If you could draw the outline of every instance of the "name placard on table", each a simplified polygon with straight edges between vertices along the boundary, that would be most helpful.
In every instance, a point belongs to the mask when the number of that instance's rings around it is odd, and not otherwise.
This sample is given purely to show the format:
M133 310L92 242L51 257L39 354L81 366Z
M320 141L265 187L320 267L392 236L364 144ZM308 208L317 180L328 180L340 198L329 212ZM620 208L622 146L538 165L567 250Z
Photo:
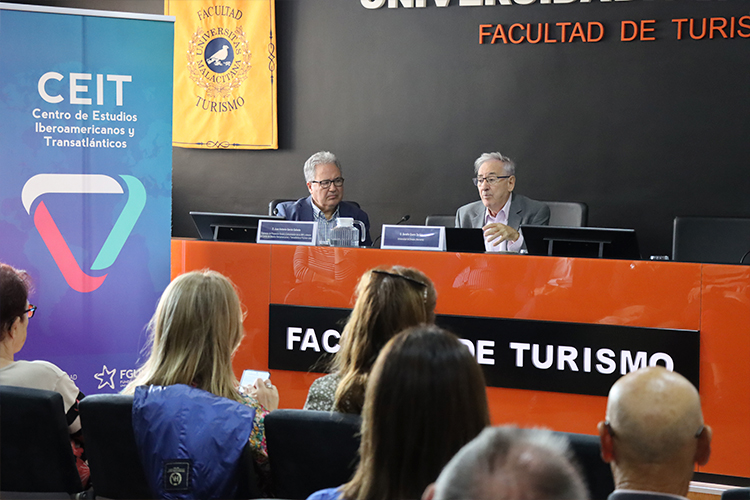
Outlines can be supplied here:
M317 242L317 222L278 220L261 220L258 227L256 243L279 244L298 245L315 246Z
M395 225L382 225L382 249L418 250L445 251L445 228L438 226L417 226Z

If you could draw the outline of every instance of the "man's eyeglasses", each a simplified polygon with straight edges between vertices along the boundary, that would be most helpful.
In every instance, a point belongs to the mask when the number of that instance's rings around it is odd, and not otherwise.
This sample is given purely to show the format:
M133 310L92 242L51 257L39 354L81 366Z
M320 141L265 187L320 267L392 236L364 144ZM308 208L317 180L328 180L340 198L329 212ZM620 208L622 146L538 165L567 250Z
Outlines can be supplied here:
M506 179L512 176L509 175L500 176L491 175L484 177L479 177L471 178L475 186L481 186L485 181L490 185L494 185L498 183L502 179Z
M323 189L328 189L332 184L337 187L342 187L344 183L344 177L338 177L334 179L329 179L318 181L314 180L309 182L318 184Z
M30 319L34 316L38 306L30 305L28 309L23 312L28 315L26 316Z

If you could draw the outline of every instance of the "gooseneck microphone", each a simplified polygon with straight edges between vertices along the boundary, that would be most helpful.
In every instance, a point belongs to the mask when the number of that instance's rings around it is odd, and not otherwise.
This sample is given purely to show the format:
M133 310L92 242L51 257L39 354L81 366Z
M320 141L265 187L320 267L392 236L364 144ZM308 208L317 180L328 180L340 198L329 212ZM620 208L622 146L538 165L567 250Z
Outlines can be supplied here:
M394 225L398 225L409 220L410 219L410 215L405 215L401 217L401 219ZM372 243L371 248L377 248L376 244L381 238L382 234L376 238L376 240Z

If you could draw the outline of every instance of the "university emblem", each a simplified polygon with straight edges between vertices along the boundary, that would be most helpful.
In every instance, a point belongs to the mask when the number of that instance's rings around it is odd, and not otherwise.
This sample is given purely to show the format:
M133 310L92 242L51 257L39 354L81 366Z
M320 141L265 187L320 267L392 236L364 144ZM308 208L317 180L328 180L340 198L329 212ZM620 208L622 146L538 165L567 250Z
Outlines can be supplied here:
M187 69L191 80L205 92L203 99L207 102L208 106L202 106L208 111L226 111L235 107L238 103L234 102L232 93L241 86L246 79L251 68L251 53L249 44L242 26L237 26L233 29L219 26L215 27L210 26L210 22L214 17L205 18L206 25L198 27L188 43L187 58ZM210 109L213 103L215 109ZM217 104L221 109L216 109Z

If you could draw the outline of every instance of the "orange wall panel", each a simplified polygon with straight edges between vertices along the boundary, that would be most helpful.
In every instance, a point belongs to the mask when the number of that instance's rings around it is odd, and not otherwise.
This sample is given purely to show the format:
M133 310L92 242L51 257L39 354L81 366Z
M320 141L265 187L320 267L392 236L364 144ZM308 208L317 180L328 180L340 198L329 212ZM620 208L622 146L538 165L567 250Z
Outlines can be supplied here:
M750 455L750 330L750 271L747 267L665 262L557 258L514 255L461 254L457 253L242 244L173 240L172 275L207 266L229 275L240 289L249 314L245 322L246 338L235 359L235 371L239 374L243 368L268 369L268 304L332 307L352 307L355 285L363 272L377 266L400 265L419 268L432 279L438 292L437 313L442 314L605 324L701 331L700 361L701 391L706 422L714 427L714 453L704 472L750 477ZM487 391L493 423L514 423L525 426L543 426L562 431L596 434L596 423L604 417L606 397L577 395L490 387ZM271 374L280 391L282 408L302 408L310 385L320 374L275 370Z
M705 422L713 428L713 446L711 459L703 471L740 476L750 476L750 266L703 265L703 284L701 322L701 395Z

